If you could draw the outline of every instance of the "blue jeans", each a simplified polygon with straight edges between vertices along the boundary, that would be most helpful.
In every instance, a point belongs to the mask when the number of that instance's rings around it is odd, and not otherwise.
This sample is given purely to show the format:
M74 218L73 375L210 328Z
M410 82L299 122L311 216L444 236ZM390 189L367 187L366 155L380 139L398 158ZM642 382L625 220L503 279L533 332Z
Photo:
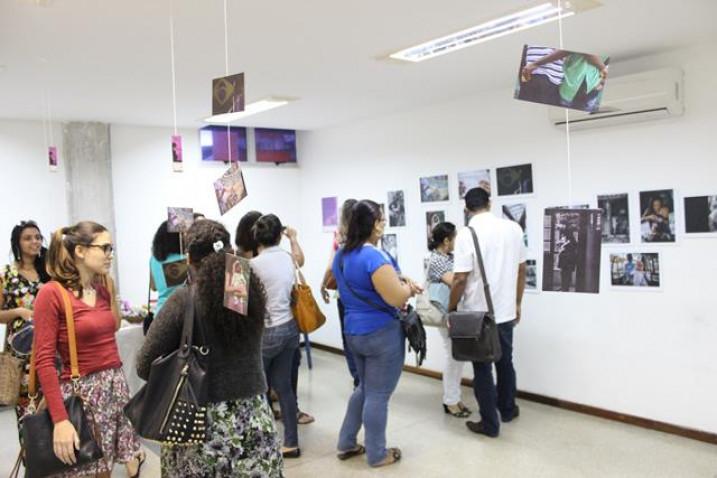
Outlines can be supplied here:
M284 446L291 448L298 446L297 416L297 402L292 386L292 372L294 356L299 344L299 332L295 322L291 321L275 327L267 328L264 331L262 346L262 354L264 369L271 386L278 394L284 428Z
M497 436L500 429L499 412L504 419L512 419L515 411L516 375L512 360L513 344L513 330L516 323L514 321L498 324L499 337L502 350L501 359L495 363L497 383L494 383L492 371L493 363L473 362L474 378L473 383L474 393L480 409L480 416L487 434Z
M338 311L341 329L343 349L348 368L353 379L354 388L358 387L359 381L358 373L353 355L347 344L346 337L344 333L344 323L345 309L342 301L338 298L337 303Z
M396 387L401 374L405 353L405 339L399 320L393 320L386 326L368 335L357 336L347 335L346 340L355 360L360 383L351 396L340 432L338 450L343 451L354 449L357 445L357 435L362 425L365 429L365 444L369 465L376 465L387 456L386 441L386 430L389 400Z

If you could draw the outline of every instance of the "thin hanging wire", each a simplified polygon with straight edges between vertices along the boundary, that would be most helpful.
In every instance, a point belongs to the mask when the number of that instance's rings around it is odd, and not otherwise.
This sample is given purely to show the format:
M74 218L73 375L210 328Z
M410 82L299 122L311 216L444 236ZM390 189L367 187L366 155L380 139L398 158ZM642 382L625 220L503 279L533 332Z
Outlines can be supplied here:
M567 157L568 192L568 206L571 207L573 202L572 185L572 173L571 150L571 142L570 127L569 112L568 108L564 108L565 115L566 135ZM564 50L563 34L563 17L562 0L557 0L558 12L559 40L559 46L561 50Z
M174 9L173 11L174 0L170 0L170 16L169 21L170 25L170 43L171 65L172 89L173 122L174 135L178 136L177 123L177 111L176 88L176 79L175 56L174 29Z
M42 126L43 130L44 142L46 147L50 146L48 134L47 107L47 92L46 88L43 88L42 105Z
M49 135L50 141L50 146L55 146L54 140L53 125L52 115L51 98L49 92L47 94L47 98L46 102L47 106L48 126Z
M224 26L225 60L225 76L229 76L229 53L228 30L228 9L227 0L224 0L223 4L224 6ZM230 166L232 161L231 152L231 146L230 123L227 121L227 143L228 157ZM233 113L233 106L232 111Z

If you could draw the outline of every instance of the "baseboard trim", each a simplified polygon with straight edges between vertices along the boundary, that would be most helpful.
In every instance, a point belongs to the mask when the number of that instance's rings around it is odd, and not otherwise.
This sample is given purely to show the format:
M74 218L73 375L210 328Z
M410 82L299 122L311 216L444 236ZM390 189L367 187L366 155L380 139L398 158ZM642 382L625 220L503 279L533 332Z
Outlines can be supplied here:
M525 391L518 390L517 394L519 398L530 401L563 409L596 417L619 422L643 428L671 434L711 444L717 445L717 434L684 427L668 423L613 411ZM409 365L404 365L404 371L439 380L442 380L442 373L437 371ZM318 343L312 342L311 347L343 356L343 349ZM463 379L462 385L472 387L472 381L468 379Z

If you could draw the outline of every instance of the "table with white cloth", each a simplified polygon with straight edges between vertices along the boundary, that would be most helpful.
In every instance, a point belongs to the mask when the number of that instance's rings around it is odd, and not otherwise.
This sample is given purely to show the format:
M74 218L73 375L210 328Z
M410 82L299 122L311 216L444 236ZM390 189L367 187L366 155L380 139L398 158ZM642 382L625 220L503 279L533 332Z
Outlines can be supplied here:
M136 369L136 355L142 345L144 338L142 325L133 325L123 321L122 326L117 333L117 340L120 357L122 361L123 367L128 383L130 391L130 395L134 395L145 382L137 376Z

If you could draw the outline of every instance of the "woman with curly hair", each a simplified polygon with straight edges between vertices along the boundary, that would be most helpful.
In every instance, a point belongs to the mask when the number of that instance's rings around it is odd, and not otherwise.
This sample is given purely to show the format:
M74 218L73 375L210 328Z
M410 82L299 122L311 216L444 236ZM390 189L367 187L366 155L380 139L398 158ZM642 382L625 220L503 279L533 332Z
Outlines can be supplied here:
M201 327L209 349L209 403L207 407L207 439L205 443L178 447L162 446L161 453L162 476L200 477L211 476L239 476L282 477L283 459L278 445L273 417L265 396L267 388L262 363L262 339L266 309L266 299L263 285L255 274L250 275L248 309L246 317L223 306L225 270L225 254L231 252L230 236L224 226L214 220L202 220L194 223L187 232L186 241L192 284L177 290L166 302L150 328L137 358L137 374L147 380L153 360L179 348L182 331L185 307L190 288L194 288L196 317L194 326Z

